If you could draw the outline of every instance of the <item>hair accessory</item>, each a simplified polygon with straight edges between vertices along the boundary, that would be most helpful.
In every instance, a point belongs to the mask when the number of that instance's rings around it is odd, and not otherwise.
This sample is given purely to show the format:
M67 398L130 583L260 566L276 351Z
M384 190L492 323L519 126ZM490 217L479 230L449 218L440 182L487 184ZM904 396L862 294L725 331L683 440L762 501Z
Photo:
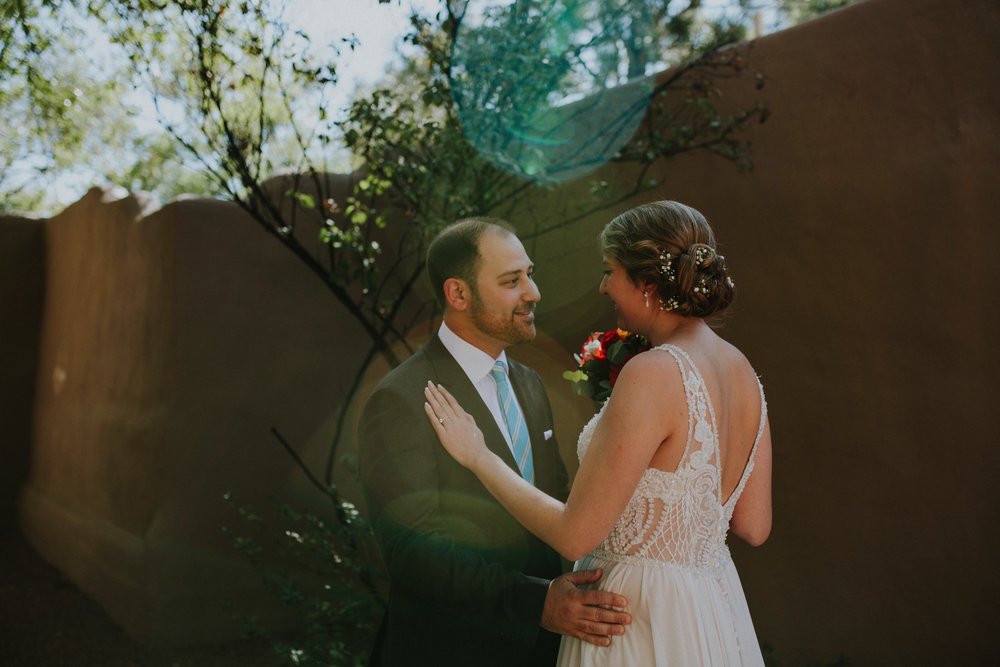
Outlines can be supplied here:
M695 243L688 247L687 253L694 258L696 264L700 267L705 268L717 257L716 250L705 244L701 243Z
M676 297L672 297L665 301L661 299L659 302L660 308L665 311L672 311L678 308L680 304Z
M659 253L659 271L665 278L667 283L674 283L676 280L676 269L672 266L673 256L664 250Z
M707 296L710 293L711 289L707 282L707 278L703 276L699 279L698 286L693 288L693 292L697 293L701 293Z
M731 288L735 288L735 284L731 277L727 276L726 281L727 285Z

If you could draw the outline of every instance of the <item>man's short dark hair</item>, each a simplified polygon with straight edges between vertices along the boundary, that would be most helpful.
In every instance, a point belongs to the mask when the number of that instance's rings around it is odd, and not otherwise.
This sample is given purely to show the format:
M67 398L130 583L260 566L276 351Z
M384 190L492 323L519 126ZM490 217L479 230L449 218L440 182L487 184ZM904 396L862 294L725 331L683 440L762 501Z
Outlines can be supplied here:
M516 235L515 231L511 225L502 219L487 217L474 217L457 221L442 229L429 245L427 255L427 270L435 295L440 305L445 306L443 285L448 278L459 278L468 284L473 293L477 293L476 275L480 256L479 251L479 242L482 236L488 232Z

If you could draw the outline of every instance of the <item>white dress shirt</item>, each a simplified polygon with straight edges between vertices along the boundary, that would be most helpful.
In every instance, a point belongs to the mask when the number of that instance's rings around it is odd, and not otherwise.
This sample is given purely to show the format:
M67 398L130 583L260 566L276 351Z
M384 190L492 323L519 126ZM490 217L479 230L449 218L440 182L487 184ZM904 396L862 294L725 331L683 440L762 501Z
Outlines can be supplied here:
M490 374L496 361L503 361L510 368L504 351L495 360L486 353L458 336L443 321L437 334L448 352L453 356L478 392L493 416L508 446L513 450L505 418L500 404L496 382ZM511 398L517 403L516 393ZM521 414L527 414L522 407Z

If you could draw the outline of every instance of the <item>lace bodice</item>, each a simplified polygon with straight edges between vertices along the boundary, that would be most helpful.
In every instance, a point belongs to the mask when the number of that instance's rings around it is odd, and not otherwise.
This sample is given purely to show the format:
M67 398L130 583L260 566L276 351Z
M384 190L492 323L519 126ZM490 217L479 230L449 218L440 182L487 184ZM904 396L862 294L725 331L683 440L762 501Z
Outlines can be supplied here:
M733 511L753 468L755 455L765 423L766 405L762 388L758 382L761 398L761 413L758 431L744 472L730 498L723 503L718 430L715 412L701 374L685 351L677 346L666 344L653 349L670 353L678 364L685 390L688 412L688 435L684 452L675 472L648 468L640 479L638 486L611 532L594 553L615 560L649 560L704 569L717 570L728 551L724 543ZM578 442L578 458L583 461L596 426L604 411L603 407L581 431Z

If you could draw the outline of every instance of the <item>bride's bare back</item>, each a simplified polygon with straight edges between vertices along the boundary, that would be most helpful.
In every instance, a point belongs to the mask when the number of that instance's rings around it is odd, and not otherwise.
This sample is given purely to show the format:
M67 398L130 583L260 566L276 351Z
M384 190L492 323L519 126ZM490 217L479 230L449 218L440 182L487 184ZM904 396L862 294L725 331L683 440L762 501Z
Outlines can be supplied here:
M693 336L685 337L674 343L688 354L703 378L715 415L718 433L721 466L723 501L728 500L735 489L746 466L757 435L761 411L761 398L756 375L747 359L737 348L709 330ZM686 419L674 425L673 437L667 437L650 460L650 467L668 471L675 470L683 454L686 437ZM665 374L672 376L677 383L681 382L681 375L677 365L671 358L665 357L660 360Z

